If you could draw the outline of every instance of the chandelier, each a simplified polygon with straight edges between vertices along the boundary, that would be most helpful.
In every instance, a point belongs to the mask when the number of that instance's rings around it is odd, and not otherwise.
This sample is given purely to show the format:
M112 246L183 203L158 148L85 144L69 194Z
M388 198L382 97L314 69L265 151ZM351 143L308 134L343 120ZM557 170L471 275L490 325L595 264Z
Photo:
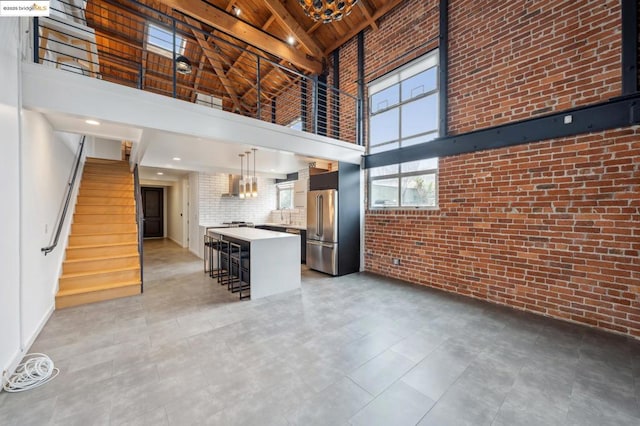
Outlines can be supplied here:
M298 0L306 15L313 19L315 21L321 21L324 23L329 23L340 20L351 13L352 8L357 4L358 0Z

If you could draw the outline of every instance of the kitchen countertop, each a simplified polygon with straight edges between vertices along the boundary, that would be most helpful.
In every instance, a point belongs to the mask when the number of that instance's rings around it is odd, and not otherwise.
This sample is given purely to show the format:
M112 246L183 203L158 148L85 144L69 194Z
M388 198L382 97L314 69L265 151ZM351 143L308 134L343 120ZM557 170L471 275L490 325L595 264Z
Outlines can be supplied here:
M226 228L231 227L227 224L219 223L200 223L199 225L200 227L209 228Z
M290 224L276 223L262 223L260 224L255 225L258 226L262 225L277 227L294 229L303 230L307 230L306 226Z
M212 233L250 242L254 241L287 238L300 238L297 234L286 233L248 227L241 227L239 228L222 228L210 231Z

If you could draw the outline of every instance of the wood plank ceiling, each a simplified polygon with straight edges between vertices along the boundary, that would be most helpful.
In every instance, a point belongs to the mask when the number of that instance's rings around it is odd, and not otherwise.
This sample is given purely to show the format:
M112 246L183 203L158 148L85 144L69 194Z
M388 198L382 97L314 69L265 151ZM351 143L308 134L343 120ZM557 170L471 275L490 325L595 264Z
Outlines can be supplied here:
M377 30L377 20L401 2L401 0L360 0L351 13L341 21L324 24L306 16L296 0L137 0L89 0L86 9L87 25L96 30L101 78L107 80L171 96L174 90L173 71L173 52L156 48L150 36L150 25L172 30L174 17L177 33L176 44L179 53L188 58L192 65L192 72L188 74L176 74L175 89L176 97L193 102L206 95L221 99L225 110L231 110L247 115L256 116L258 93L256 81L258 72L257 55L268 60L260 59L260 96L262 102L268 102L300 79L299 75L281 69L278 64L306 75L319 74L326 68L327 58L330 53L367 27ZM295 40L293 47L286 42L290 36ZM171 35L164 42L174 44Z

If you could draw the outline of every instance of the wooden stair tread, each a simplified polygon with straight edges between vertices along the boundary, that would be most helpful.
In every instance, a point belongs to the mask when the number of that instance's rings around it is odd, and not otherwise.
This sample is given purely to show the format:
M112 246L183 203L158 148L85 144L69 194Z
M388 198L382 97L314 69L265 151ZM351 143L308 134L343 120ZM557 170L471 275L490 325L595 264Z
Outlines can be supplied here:
M63 263L75 263L88 262L102 260L106 260L126 258L133 257L137 257L140 255L137 253L131 253L129 254L125 254L109 255L94 257L87 258L71 259L66 259ZM122 268L125 269L127 268Z
M128 242L108 243L100 244L78 245L68 246L67 249L83 249L92 248L107 247L124 246L128 246L133 244L137 245L138 243L137 239L134 241ZM112 235L110 234L82 234L85 235Z
M87 272L69 273L61 275L60 279L61 278L71 278L87 276L105 274L117 272L139 270L141 266L137 266L129 267L125 267L113 269L106 269Z
M130 280L132 281L127 281L105 284L95 286L87 288L73 289L63 290L59 290L56 297L61 297L74 295L78 294L94 292L112 289L131 286L136 285L140 285L140 280Z

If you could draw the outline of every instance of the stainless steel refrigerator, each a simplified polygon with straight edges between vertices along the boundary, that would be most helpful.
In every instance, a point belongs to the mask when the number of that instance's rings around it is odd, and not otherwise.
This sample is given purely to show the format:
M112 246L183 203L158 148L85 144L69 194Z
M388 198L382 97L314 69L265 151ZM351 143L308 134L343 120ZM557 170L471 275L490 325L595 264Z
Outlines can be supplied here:
M307 231L306 254L306 263L309 268L336 276L338 272L338 191L334 189L309 191L307 194Z

